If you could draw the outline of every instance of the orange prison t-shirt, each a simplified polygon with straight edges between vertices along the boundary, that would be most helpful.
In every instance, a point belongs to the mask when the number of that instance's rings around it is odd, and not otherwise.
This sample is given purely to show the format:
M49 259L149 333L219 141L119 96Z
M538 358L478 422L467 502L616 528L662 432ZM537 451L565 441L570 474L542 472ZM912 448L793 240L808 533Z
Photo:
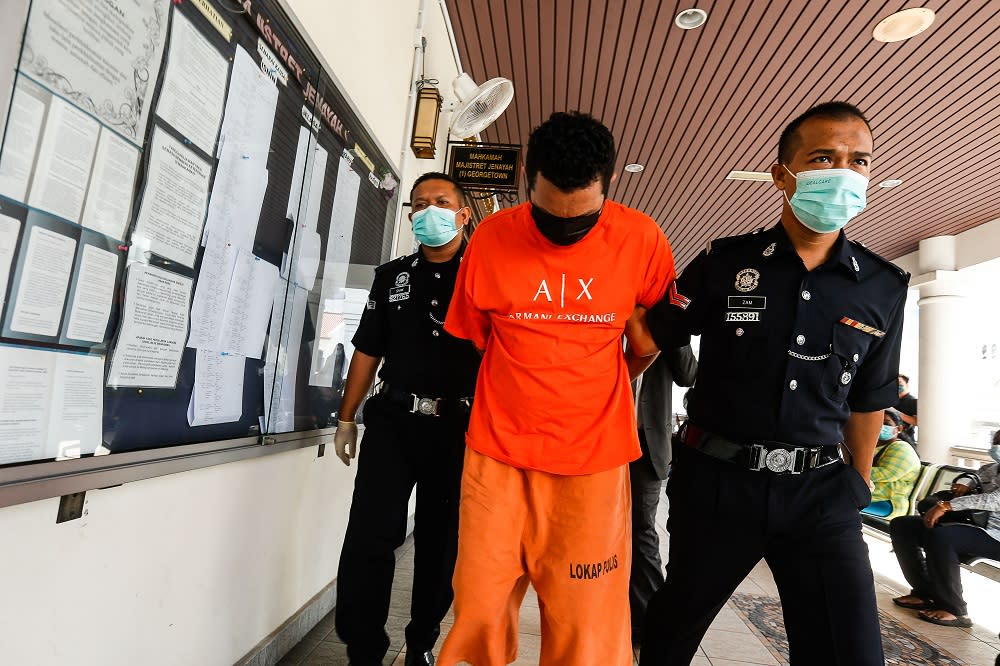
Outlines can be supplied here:
M632 396L621 343L624 327L636 304L650 307L658 301L675 277L672 254L665 235L650 217L617 203L607 200L597 223L583 239L567 247L551 243L536 229L528 203L499 212L483 221L476 230L463 258L444 328L454 336L468 339L484 351L466 443L477 452L514 466L565 475L594 474L626 463L640 456Z

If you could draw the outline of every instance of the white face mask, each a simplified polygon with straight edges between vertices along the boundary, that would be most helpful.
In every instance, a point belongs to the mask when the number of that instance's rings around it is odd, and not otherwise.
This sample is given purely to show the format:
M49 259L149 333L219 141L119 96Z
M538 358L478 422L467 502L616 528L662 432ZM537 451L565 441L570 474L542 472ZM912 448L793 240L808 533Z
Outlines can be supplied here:
M1000 463L1000 445L994 445L990 448L989 453L992 459L998 463Z

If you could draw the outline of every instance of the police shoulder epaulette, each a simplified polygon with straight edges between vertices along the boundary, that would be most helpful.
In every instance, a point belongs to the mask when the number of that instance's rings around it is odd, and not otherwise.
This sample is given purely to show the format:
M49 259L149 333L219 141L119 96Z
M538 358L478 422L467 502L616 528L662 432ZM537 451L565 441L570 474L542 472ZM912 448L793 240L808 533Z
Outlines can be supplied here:
M910 274L889 260L870 249L860 242L854 241L850 241L852 246L873 259L880 265L887 269L905 283L909 284Z
M748 240L752 239L765 229L761 228L751 232L734 236L720 238L709 241L706 248L706 253L711 254L714 250L732 245L736 245Z

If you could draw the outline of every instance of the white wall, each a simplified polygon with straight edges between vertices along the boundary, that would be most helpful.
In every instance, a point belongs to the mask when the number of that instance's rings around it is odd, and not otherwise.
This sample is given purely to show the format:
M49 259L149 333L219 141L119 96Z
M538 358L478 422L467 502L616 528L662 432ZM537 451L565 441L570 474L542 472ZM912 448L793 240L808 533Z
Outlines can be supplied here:
M335 578L357 465L345 468L331 450L321 459L313 448L88 492L85 518L56 525L57 499L0 509L0 664L130 666L228 664L238 660ZM442 168L448 115L443 114L438 161L402 159L410 135L405 120L418 0L288 0L349 95L397 166L403 163L403 192L418 173ZM426 75L442 81L442 95L455 99L450 84L457 73L437 0L427 0L426 25L428 43Z
M0 552L0 664L45 665L232 664L335 577L352 487L354 465L348 470L332 454L317 459L313 448L89 492L84 518L56 525L57 498L0 510L0 531L5 535Z

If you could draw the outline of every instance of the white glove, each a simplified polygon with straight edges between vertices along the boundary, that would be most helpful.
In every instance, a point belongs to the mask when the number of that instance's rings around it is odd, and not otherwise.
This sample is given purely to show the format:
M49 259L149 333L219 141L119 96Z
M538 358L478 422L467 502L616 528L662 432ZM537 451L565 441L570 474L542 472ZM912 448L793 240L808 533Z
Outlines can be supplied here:
M358 431L356 423L352 421L342 421L338 419L334 441L336 449L336 455L342 460L345 465L350 465L350 460L356 457L357 451Z

